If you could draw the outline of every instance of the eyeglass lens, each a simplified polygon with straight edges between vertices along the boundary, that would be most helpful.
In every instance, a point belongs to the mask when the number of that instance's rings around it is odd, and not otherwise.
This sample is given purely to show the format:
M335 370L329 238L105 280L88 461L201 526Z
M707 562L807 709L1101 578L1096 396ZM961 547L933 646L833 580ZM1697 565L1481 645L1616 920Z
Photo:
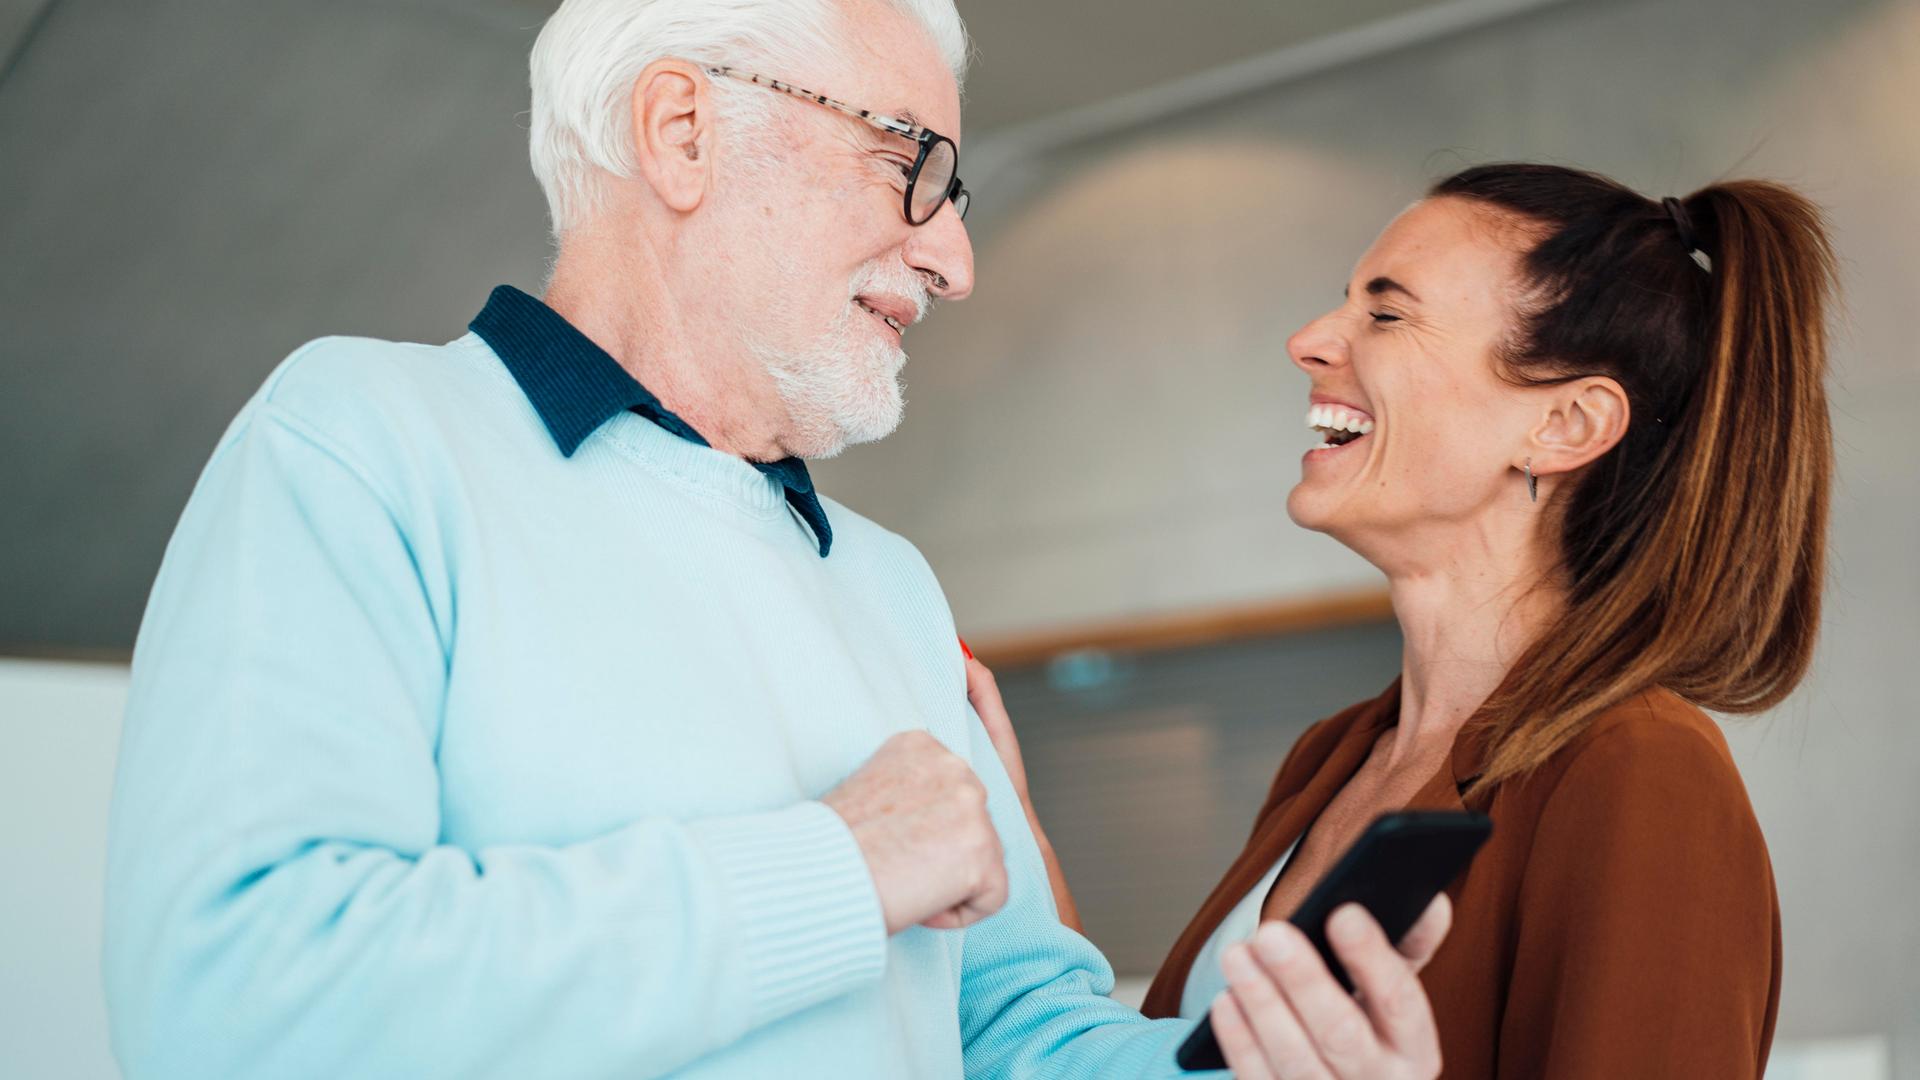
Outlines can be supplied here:
M956 171L957 157L953 144L945 139L936 139L928 145L925 158L915 180L911 208L911 219L916 224L929 220L939 209L940 203L946 199Z

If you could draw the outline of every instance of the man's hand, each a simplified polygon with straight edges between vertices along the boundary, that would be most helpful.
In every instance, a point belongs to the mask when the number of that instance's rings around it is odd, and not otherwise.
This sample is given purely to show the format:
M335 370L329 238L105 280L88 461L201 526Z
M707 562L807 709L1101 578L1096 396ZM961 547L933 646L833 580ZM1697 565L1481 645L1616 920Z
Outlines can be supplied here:
M916 730L892 736L864 766L822 799L847 822L867 862L880 899L889 935L917 924L939 929L962 928L998 911L1006 902L1008 885L1001 843L988 814L986 791L966 761L950 752L927 732Z

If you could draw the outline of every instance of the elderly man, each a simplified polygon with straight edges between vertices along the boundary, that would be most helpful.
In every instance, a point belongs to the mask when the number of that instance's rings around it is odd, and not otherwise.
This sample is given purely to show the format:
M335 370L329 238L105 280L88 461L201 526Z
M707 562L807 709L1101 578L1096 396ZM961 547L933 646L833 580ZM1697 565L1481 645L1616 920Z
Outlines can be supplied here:
M1112 976L1097 951L1057 921L1040 852L967 696L951 617L929 568L909 544L814 492L803 460L886 435L900 419L901 336L935 298L966 297L973 274L956 159L965 35L949 0L567 0L544 29L533 54L532 160L550 201L559 249L544 302L502 286L459 340L437 347L334 337L305 345L278 368L220 441L171 542L139 639L112 822L106 968L115 1049L129 1076L563 1076L912 1077L1165 1071L1187 1024L1147 1022L1103 997Z

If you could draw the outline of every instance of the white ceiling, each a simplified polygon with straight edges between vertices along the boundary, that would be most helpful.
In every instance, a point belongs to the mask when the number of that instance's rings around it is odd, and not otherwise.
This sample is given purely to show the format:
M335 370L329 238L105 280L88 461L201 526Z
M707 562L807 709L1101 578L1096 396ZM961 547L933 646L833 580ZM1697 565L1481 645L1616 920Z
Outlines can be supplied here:
M1425 9L1459 6L1459 0L957 0L974 42L976 58L969 77L966 110L967 137L971 140L1182 80L1220 66L1306 45L1317 40ZM544 14L557 5L551 0L516 0Z
M977 136L1184 79L1209 69L1290 48L1386 18L1437 5L1432 0L1058 0L960 0L978 57L969 76L966 119L969 136Z

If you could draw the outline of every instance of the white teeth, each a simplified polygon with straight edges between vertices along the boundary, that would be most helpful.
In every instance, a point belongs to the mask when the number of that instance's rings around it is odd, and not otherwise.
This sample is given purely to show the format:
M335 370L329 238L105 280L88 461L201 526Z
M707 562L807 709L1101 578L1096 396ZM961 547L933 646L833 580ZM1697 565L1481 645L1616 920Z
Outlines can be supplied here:
M1327 404L1315 404L1310 406L1306 422L1308 428L1317 430L1350 432L1359 435L1369 434L1374 429L1374 422L1363 414L1343 406Z
M904 333L904 324L899 320L881 313L861 301L855 300L856 305L869 313L881 318L884 322L897 332Z

